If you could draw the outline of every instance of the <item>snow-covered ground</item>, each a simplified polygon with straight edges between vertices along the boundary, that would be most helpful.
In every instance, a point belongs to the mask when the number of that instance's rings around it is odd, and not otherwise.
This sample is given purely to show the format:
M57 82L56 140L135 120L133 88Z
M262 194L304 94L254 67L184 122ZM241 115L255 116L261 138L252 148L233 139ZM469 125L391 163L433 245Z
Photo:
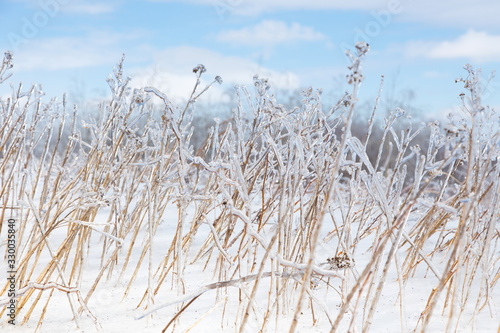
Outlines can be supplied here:
M118 268L104 281L99 284L87 305L98 322L83 314L79 320L80 329L77 329L66 293L54 290L39 332L96 332L98 326L105 332L160 332L179 310L180 303L167 305L183 299L187 302L199 292L203 292L180 316L170 331L177 332L236 332L255 280L233 284L226 288L202 289L206 286L220 280L214 274L214 259L205 267L201 261L186 265L183 278L185 288L183 292L171 284L171 276L166 284L157 294L153 305L147 308L138 305L148 289L148 261L144 262L137 273L132 286L124 298L124 292L133 274L141 247L140 241L133 253L128 269L121 274ZM395 262L393 262L381 294L370 332L410 332L414 329L429 296L438 279L427 269L421 268L406 281L398 281ZM297 328L297 332L327 332L332 328L327 316L334 320L342 304L341 290L352 287L363 268L371 260L372 250L366 246L372 244L373 239L363 239L352 256L356 264L350 268L334 270L340 278L321 279L316 277L310 291L315 303L304 302ZM498 302L500 295L498 288L493 288L490 296L490 302L480 313L473 316L475 305L472 301L462 315L463 321L453 330L459 332L495 332L499 324ZM175 234L177 219L177 207L173 204L165 211L165 217L156 232L152 254L152 266L156 269L160 264ZM85 296L97 277L102 259L102 237L95 232L89 245L80 292ZM274 288L272 280L277 278L263 277L260 283L245 332L258 332L266 312L269 300L269 288ZM292 323L297 295L293 293L288 302L279 312L270 314L266 331L271 332L287 331ZM316 258L329 258L335 249L335 242L324 240L332 229L331 221L326 220L324 224ZM42 315L40 306L32 314L32 318L27 324L13 326L3 321L0 327L5 332L37 332L37 319ZM446 310L442 317L439 313L433 316L427 332L441 332L447 324ZM193 241L192 248L198 249L210 232L206 225ZM60 243L65 232L55 232L50 242ZM96 223L103 223L107 220L106 210L95 218ZM438 254L431 261L440 269L442 254ZM42 295L40 304L45 304L51 291L46 290ZM125 252L130 244L130 239L125 239L120 251ZM338 332L347 332L348 320L339 327ZM400 264L404 259L404 249L397 252ZM471 295L478 292L479 280L471 290ZM143 239L148 230L143 229L137 239ZM191 252L185 260L190 263L195 254ZM363 323L358 321L354 326L359 332ZM160 308L150 315L140 318L154 308ZM255 274L255 272L241 272L242 276ZM193 216L194 208L187 215ZM269 238L272 230L264 235ZM46 264L46 260L41 260L39 264ZM439 302L445 302L442 296ZM119 261L118 267L124 263Z

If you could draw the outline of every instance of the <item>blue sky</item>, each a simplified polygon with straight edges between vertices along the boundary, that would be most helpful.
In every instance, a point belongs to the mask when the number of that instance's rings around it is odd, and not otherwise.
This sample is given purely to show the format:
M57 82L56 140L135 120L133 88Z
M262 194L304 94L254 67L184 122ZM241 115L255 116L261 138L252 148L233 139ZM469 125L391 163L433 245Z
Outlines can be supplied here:
M363 85L361 99L372 104L377 93L381 74L385 76L383 96L388 105L401 102L423 113L440 116L460 105L458 94L463 91L462 85L454 83L455 79L466 74L462 67L467 63L482 68L485 79L500 65L500 4L497 0L457 1L404 0L314 1L284 0L193 0L184 1L164 0L136 1L120 0L98 1L66 0L0 0L0 51L14 51L14 76L6 83L28 85L41 82L48 97L59 96L66 91L77 100L99 98L109 93L106 80L123 52L126 56L125 68L134 86L153 85L165 92L175 101L188 97L195 79L191 69L201 63L207 67L206 83L219 74L225 83L213 89L206 99L212 102L227 100L227 95L235 84L251 85L254 74L269 78L277 91L295 91L305 87L322 88L326 96L340 96L347 87L345 80L348 62L344 50L352 47L357 39L365 39L372 47L363 67L366 79ZM495 77L486 88L485 103L500 107L500 82ZM5 95L9 87L4 83L0 94Z

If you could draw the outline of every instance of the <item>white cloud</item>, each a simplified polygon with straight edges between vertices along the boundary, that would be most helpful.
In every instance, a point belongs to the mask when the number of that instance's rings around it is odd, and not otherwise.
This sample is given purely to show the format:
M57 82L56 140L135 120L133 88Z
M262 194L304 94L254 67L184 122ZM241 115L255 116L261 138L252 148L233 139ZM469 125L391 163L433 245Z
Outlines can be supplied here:
M295 0L254 0L250 1L240 0L178 0L149 0L155 2L188 2L196 4L207 5L211 6L222 15L230 14L245 15L243 16L258 15L267 12L273 12L283 10L312 10L335 9L374 9L386 6L387 0L359 0L355 1L335 0L317 0L313 1Z
M40 69L49 70L60 70L85 67L102 64L105 59L106 52L87 44L82 43L81 39L77 38L50 38L52 39L35 40L30 43L30 49L22 49L15 55L16 65L16 71L23 71Z
M47 12L47 13L52 15L60 11L70 13L94 15L112 12L116 9L115 0L106 1L105 3L96 1L78 0L39 0L9 0L12 2L19 2L24 3L35 9Z
M313 28L301 25L297 23L293 23L289 25L281 21L266 20L252 27L246 27L242 29L225 31L221 32L216 38L218 41L244 45L273 45L298 41L313 41L322 40L326 38L322 33L316 32Z
M203 98L203 100L219 101L224 99L225 91L232 89L233 85L253 85L253 75L257 74L263 78L269 78L272 87L276 89L299 89L299 78L291 72L281 72L264 68L247 59L225 55L206 49L187 46L167 48L156 54L154 64L146 68L137 68L132 71L133 86L140 87L151 85L166 93L174 101L187 100L197 79L191 70L199 64L203 64L207 70L202 77L204 85L212 82L217 75L221 76L224 82L221 86L215 84Z
M437 42L411 42L407 44L406 51L409 56L419 56L437 59L445 59L464 58L479 62L496 61L500 61L500 35L491 35L485 32L479 32L474 30L470 30L460 36L456 40Z
M93 3L75 2L71 2L61 7L61 11L79 14L85 14L94 15L108 13L113 12L115 9L112 3Z
M408 0L359 0L355 1L335 0L318 0L312 1L294 0L183 0L148 0L158 2L188 2L212 7L219 15L223 19L232 15L251 16L260 15L264 13L292 10L298 11L309 10L363 10L375 12L391 10L391 8L399 8L392 12L398 20L429 23L438 26L447 26L462 27L466 26L487 28L488 27L500 28L500 21L497 16L500 11L500 2L496 0L478 0L474 1L466 0L445 1L425 0L416 1Z
M35 39L25 40L14 54L14 63L16 71L25 71L41 69L46 70L60 70L89 67L103 65L114 65L120 58L122 54L120 46L120 42L137 38L136 34L117 34L102 32L92 33L84 37L66 37Z
M403 21L423 22L432 24L439 28L446 26L450 26L460 28L468 27L485 28L500 28L500 20L498 20L498 14L500 10L500 2L496 0L478 0L474 1L464 0L456 0L452 2L446 1L424 0L419 1L399 0L402 5L402 10L400 16Z
M234 2L239 4L232 7L235 14L244 15L252 15L283 10L312 10L335 9L374 9L384 7L387 1L383 0L360 0L356 1L334 0L317 0L313 1L293 0L262 0L246 1L240 0Z

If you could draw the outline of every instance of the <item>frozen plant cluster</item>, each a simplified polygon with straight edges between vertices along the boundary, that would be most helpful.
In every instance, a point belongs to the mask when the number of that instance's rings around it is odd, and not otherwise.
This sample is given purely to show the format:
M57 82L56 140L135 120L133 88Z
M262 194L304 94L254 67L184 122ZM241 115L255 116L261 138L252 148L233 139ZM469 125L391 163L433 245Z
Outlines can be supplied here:
M492 109L481 104L478 73L468 66L464 80L463 118L455 118L443 126L436 123L414 127L410 121L398 128L394 125L410 116L399 107L385 117L375 159L368 154L378 106L376 102L364 137L351 134L362 76L362 61L370 47L360 42L350 57L348 81L353 87L332 108L324 109L320 90L304 89L300 106L289 109L277 103L268 80L255 75L253 92L242 86L235 89L239 101L228 120L216 119L203 145L196 151L191 143L196 102L212 84L223 82L220 76L205 84L206 67L199 65L194 68L195 84L187 105L176 106L156 87L130 88L121 59L108 81L112 98L99 104L99 117L79 124L78 107L69 108L65 99L45 102L39 86L14 88L10 97L0 99L0 212L2 219L14 213L19 218L17 315L21 323L44 327L52 302L68 303L72 315L68 320L81 329L90 321L96 330L104 330L99 306L92 306L93 297L111 281L124 303L132 293L137 317L160 321L164 332L200 328L192 315L196 310L220 319L219 328L234 331L303 331L306 326L332 332L374 331L387 324L387 318L377 314L386 306L398 304L390 321L400 330L456 332L461 326L473 329L497 322L499 263L500 162L498 116ZM12 66L12 53L6 53L0 72L0 83ZM427 148L413 143L430 128ZM0 305L9 303L6 283L0 294ZM419 312L408 312L410 302ZM421 300L412 298L415 287Z

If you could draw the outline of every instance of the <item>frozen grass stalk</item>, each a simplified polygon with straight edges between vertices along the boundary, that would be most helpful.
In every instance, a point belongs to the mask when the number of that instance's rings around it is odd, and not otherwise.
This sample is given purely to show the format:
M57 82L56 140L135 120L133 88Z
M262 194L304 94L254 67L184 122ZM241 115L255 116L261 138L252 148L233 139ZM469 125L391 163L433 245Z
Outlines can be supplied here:
M186 104L174 105L166 94L152 86L132 89L121 58L108 81L111 97L97 105L97 116L80 115L77 107L68 107L66 99L45 101L40 86L14 88L8 98L0 98L0 232L5 236L5 222L17 208L18 220L17 314L19 322L45 329L47 316L54 315L52 304L62 304L72 311L71 321L83 328L106 329L96 294L110 287L121 298L123 307L134 296L136 318L148 317L145 326L160 319L165 332L199 330L208 321L216 321L221 330L243 332L250 330L296 332L304 327L333 332L357 331L368 332L390 324L382 314L390 306L394 330L439 331L452 332L462 327L470 328L491 317L500 272L498 218L500 204L499 129L498 115L482 104L479 73L467 66L468 78L457 80L465 85L463 118L450 118L449 123L415 126L405 111L397 106L379 123L381 85L372 110L361 131L358 95L363 78L361 66L369 45L358 43L354 54L348 53L351 63L347 77L352 89L325 111L320 90L304 89L299 105L290 109L278 103L269 80L255 75L253 91L245 87L234 88L238 100L229 119L216 119L202 145L193 145L195 115L204 93L222 78L204 82L207 70L202 64L194 67L193 89ZM8 51L0 67L0 83L8 80L14 56ZM0 304L9 303L7 282L1 287ZM426 300L420 302L409 295L416 287ZM408 312L418 308L420 317Z

